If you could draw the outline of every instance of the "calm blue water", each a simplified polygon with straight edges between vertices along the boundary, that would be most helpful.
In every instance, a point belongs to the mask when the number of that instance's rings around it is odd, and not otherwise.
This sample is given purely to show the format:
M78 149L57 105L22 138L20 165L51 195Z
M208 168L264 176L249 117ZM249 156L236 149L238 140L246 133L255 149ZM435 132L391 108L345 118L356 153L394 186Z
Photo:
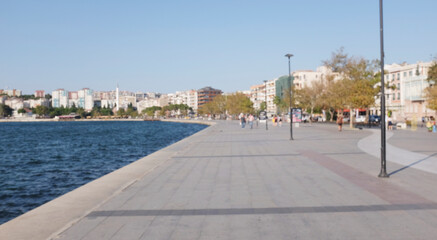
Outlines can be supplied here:
M206 127L205 125L162 122L35 122L33 123L0 123L0 224L5 222L91 181L186 137Z

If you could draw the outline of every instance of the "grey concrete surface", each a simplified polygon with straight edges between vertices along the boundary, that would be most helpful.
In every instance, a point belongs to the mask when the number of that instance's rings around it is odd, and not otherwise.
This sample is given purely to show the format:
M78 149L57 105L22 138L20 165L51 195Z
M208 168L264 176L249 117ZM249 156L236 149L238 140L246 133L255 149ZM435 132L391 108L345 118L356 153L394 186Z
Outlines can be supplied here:
M35 239L252 239L434 239L437 234L437 192L437 174L402 165L398 162L388 162L387 169L391 174L389 179L377 178L380 167L379 157L375 157L372 149L378 149L379 141L365 141L378 133L346 129L338 133L335 125L301 124L299 128L294 128L294 141L289 141L289 126L276 127L270 126L268 131L261 125L253 129L241 128L236 121L222 121L215 125L156 153L95 181L95 185L89 184L41 207L44 211L36 209L36 213L25 218L21 217L0 226L0 239L27 239L16 232L30 232ZM25 220L58 209L64 209L61 213L76 212L60 227L49 229L50 219L41 219L40 224L28 225ZM406 141L411 145L422 142L419 134L416 140L403 132L393 132L391 147L398 147ZM437 135L426 139L434 143L421 144L420 154L433 157L437 140ZM59 207L53 204L67 197L69 203ZM95 196L94 192L99 193L99 188L106 188L104 192ZM368 145L370 150L361 150Z

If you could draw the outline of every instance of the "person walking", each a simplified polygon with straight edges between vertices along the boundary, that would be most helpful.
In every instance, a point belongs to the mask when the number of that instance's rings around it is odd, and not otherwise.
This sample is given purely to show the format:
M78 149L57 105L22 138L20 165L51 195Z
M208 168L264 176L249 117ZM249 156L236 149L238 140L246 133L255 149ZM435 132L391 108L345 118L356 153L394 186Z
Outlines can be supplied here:
M242 115L240 119L242 128L245 128L246 120L246 119L245 115Z
M250 129L253 129L253 125L254 117L251 113L248 118L249 126L250 124Z
M391 117L391 114L390 117L389 115L387 119L388 123L388 130L393 130L393 121Z
M343 115L341 114L337 116L337 119L338 131L342 131L343 119Z
M428 129L428 132L432 132L433 128L433 124L434 125L432 121L430 120L428 120L426 124L426 128Z

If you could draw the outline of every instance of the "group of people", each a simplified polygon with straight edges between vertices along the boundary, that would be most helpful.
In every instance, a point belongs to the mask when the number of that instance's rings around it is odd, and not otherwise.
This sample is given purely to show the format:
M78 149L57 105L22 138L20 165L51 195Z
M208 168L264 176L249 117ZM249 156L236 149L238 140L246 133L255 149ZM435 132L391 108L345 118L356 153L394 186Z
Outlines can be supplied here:
M272 119L273 126L278 126L278 124L281 128L282 124L282 117L280 116L274 115Z
M253 123L255 119L255 118L252 114L246 115L242 113L239 115L240 123L241 127L244 128L245 128L246 122L249 124L251 130L252 128L253 130Z

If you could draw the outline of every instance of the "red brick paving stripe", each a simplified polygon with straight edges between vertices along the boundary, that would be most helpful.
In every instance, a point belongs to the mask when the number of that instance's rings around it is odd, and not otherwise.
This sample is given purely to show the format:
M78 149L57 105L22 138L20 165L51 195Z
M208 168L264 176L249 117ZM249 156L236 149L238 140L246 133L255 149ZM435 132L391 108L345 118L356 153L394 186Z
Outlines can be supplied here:
M378 178L375 172L375 176L371 176L327 156L314 151L299 151L302 155L311 160L358 186L392 204L411 204L416 203L429 204L434 202L416 194L403 189L394 184L390 183L390 179L384 179Z

